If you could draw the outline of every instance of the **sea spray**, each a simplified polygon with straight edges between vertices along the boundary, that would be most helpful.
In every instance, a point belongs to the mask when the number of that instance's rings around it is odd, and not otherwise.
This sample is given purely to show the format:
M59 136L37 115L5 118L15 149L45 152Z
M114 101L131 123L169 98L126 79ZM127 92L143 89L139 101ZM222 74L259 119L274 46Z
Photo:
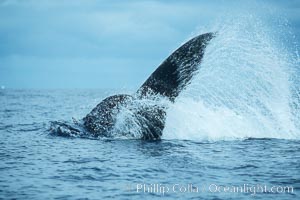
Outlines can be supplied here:
M209 139L207 140L246 138L252 137L257 138L283 138L292 139L299 138L300 133L299 120L299 92L295 80L295 67L297 63L291 53L281 46L276 39L276 29L269 26L259 18L250 15L246 17L241 16L215 27L213 31L217 33L217 37L213 39L206 49L205 55L197 73L188 87L180 95L175 104L171 104L167 114L166 127L162 138L191 139Z

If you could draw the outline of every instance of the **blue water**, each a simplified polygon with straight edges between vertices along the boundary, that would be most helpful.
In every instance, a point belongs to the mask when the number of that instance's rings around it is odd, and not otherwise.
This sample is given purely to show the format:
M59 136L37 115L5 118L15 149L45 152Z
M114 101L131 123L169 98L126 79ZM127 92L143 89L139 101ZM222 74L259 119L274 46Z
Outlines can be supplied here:
M50 135L48 130L51 121L60 119L70 121L72 117L79 119L83 117L103 98L115 92L99 90L12 90L0 90L0 199L103 199L107 198L124 199L151 199L155 198L172 199L299 199L300 183L300 140L293 140L264 138L258 139L210 140L194 140L164 139L160 141L152 142L137 140L97 140L78 138L67 138ZM253 193L254 190L236 192L220 190L216 192L216 186L245 186L249 187L260 186L266 186L268 190L274 186L280 189L276 192L261 192ZM160 191L151 190L150 185L159 185ZM285 186L293 187L293 191L282 191ZM169 188L168 192L162 193L162 188ZM145 191L141 188L143 183L146 187ZM191 184L193 189L189 190Z

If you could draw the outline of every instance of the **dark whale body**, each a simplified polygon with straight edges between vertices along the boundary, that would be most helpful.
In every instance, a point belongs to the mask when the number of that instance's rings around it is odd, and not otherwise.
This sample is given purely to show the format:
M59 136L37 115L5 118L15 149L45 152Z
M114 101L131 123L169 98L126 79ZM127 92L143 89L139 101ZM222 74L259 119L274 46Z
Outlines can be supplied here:
M199 67L199 65L204 55L205 48L210 40L214 37L215 33L206 33L193 38L184 44L174 52L156 69L134 95L116 95L106 98L101 102L88 114L83 119L82 125L84 130L88 131L91 136L100 137L98 136L108 137L112 136L112 132L116 122L117 116L124 107L129 109L134 114L136 121L140 128L142 139L160 139L164 128L164 124L166 116L166 107L161 105L145 105L141 106L136 109L132 109L132 104L136 101L153 98L156 96L162 96L173 102L180 93L188 84ZM62 128L72 134L78 134L79 130L68 125L60 124L59 128L55 130L61 135L65 133Z

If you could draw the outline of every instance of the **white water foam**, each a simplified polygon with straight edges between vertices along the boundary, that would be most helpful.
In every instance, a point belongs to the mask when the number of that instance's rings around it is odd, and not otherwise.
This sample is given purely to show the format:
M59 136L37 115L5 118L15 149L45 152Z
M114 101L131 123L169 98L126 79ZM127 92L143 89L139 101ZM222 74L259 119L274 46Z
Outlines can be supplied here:
M213 28L217 35L207 47L200 69L193 79L190 85L179 96L175 104L171 104L167 114L166 126L163 135L164 139L203 139L207 140L252 138L273 138L300 139L300 117L299 88L295 81L299 81L294 77L299 77L299 58L295 58L276 38L276 29L264 24L261 19L251 16L245 17L241 16Z
M143 99L136 98L130 103L124 106L122 106L120 111L116 118L116 122L111 133L114 138L127 139L135 139L143 137L143 130L148 130L151 132L148 124L154 123L152 118L148 119L139 112L146 110L156 116L157 116L156 120L159 120L163 125L164 121L164 117L161 118L159 115L159 110L163 110L168 107L169 107L170 101L166 98L162 96L158 95L153 95L149 94L148 98L141 98Z

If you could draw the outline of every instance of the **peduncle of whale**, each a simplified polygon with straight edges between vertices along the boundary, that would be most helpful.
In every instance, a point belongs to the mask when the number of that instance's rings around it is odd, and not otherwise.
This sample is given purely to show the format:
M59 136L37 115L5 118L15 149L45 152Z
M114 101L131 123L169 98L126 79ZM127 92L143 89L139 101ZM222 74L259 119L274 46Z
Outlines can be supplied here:
M209 42L215 35L214 33L206 33L193 38L184 44L175 51L156 69L134 95L116 95L106 98L95 107L87 116L83 118L83 122L84 128L94 136L110 136L116 121L116 117L119 113L122 107L130 105L137 99L150 98L157 95L163 96L173 102L183 89L188 85L196 71L199 69L201 61L205 53L205 49ZM142 127L142 139L160 139L164 128L166 113L166 107L157 105L152 105L148 106L142 106L141 108L134 111L138 122Z

